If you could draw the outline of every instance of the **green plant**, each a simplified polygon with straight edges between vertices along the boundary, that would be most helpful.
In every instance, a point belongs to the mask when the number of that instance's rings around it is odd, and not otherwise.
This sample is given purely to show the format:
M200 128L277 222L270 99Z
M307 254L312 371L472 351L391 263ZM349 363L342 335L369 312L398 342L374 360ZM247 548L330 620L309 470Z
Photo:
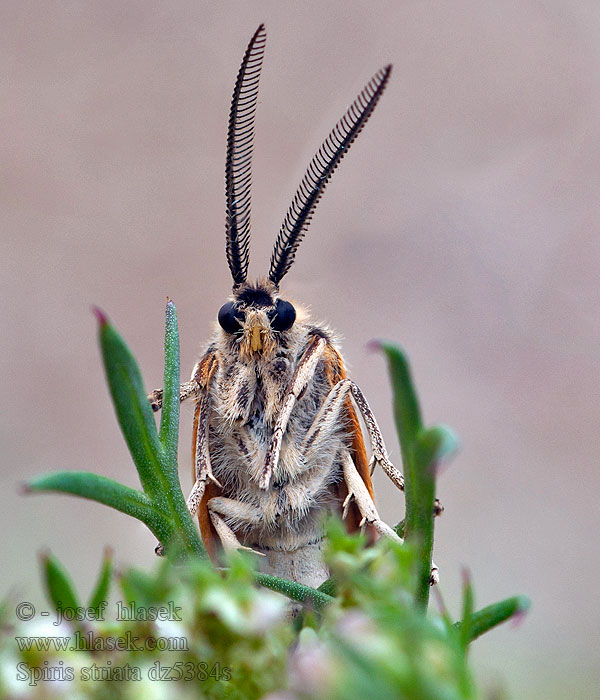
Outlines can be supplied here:
M143 491L137 490L100 475L87 472L65 471L48 474L30 480L25 486L25 492L42 492L55 491L75 495L97 501L136 518L146 525L170 554L178 559L194 556L207 557L206 551L188 511L179 481L177 458L179 423L179 380L180 376L178 327L175 305L169 300L166 306L164 384L163 404L158 431L137 363L125 342L100 310L94 309L99 322L99 339L106 375L118 421L138 473ZM329 601L329 596L305 586L264 574L256 574L260 583L301 602L310 601L313 606L320 607Z
M406 485L406 516L396 529L406 538L403 546L383 539L370 548L362 535L348 536L338 521L329 522L326 558L333 577L317 590L255 571L253 557L241 552L229 558L226 570L217 570L211 564L186 507L177 472L179 352L176 311L170 300L166 310L165 355L163 412L157 429L135 359L106 317L97 311L102 356L117 417L139 475L142 490L133 489L101 476L85 472L60 472L31 479L26 485L27 492L59 491L97 500L145 522L169 553L152 574L128 569L119 579L123 600L143 609L162 608L174 602L185 612L168 628L187 641L187 649L118 649L107 649L106 639L129 635L145 641L164 631L156 620L68 619L70 609L98 609L108 597L110 583L114 576L110 556L106 553L97 584L85 607L68 574L51 555L44 555L42 563L49 599L73 634L78 633L85 643L62 660L79 670L78 692L85 697L137 697L141 687L137 678L125 678L125 666L138 670L142 680L164 689L151 673L156 663L188 672L169 684L165 697L258 698L269 692L285 691L295 698L354 698L468 699L477 697L467 662L468 646L475 638L528 607L528 599L518 596L474 612L472 582L465 576L461 622L454 622L440 601L440 613L427 612L433 538L436 472L439 464L456 450L458 440L447 426L424 427L406 356L395 346L386 342L376 345L387 357L394 397L394 410L401 446ZM19 649L19 657L28 669L40 669L52 656L48 649ZM94 664L105 669L106 679L120 683L82 682L81 670ZM303 612L291 622L279 593L303 603ZM0 660L5 663L11 641L3 633ZM6 618L8 605L0 613Z

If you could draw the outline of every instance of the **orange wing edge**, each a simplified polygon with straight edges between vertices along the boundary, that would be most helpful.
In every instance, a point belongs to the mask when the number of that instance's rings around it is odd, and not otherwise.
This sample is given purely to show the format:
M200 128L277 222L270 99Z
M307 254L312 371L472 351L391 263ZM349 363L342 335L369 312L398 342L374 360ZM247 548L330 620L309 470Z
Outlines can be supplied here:
M210 480L207 484L198 509L197 516L201 536L210 559L215 565L219 564L218 558L219 538L210 518L207 504L210 499L220 494L220 489ZM217 353L208 351L200 361L194 377L200 385L202 392L208 391L211 378L218 365ZM198 400L195 407L193 426L192 459L192 477L195 483L196 477L195 471L197 434L199 423L201 401Z
M348 429L352 436L350 451L357 470L363 481L370 495L374 500L374 492L364 438L358 416L349 396L345 403ZM341 355L332 345L328 345L325 350L324 357L326 377L331 387L347 377L346 369ZM353 501L350 505L348 514L345 521L348 532L353 533L360 529L359 524L362 518L359 509ZM341 515L342 505L349 492L344 481L337 483L336 492ZM374 542L378 537L377 533L372 526L367 526L367 532L370 543Z

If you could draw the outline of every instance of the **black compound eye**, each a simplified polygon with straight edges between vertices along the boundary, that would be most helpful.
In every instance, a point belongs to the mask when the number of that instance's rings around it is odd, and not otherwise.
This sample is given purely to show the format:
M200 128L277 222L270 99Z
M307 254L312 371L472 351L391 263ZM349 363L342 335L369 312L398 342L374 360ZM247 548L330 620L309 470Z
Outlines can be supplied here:
M294 323L296 318L296 312L292 304L279 298L275 304L275 309L268 313L272 329L276 331L285 331L290 329Z
M220 325L227 333L232 334L242 331L241 323L244 319L244 313L237 310L235 304L232 302L228 302L220 308L218 315L218 321Z

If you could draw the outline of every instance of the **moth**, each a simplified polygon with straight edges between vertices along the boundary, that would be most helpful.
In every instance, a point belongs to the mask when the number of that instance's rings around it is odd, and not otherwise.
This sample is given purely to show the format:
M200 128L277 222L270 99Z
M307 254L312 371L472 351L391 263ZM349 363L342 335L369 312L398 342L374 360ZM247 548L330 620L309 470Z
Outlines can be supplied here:
M329 577L322 559L324 515L340 512L351 531L366 526L374 539L380 535L400 539L380 518L374 504L371 474L378 464L401 491L404 477L389 459L379 427L360 388L348 377L335 333L327 326L311 322L306 311L280 294L280 283L291 267L321 195L332 174L372 114L390 79L391 64L378 71L355 99L310 162L275 241L267 277L248 281L251 201L251 171L258 90L266 40L265 25L260 25L249 42L235 83L228 125L225 177L226 185L226 255L233 282L232 294L218 312L218 325L189 382L180 385L180 400L194 399L193 447L194 485L187 502L190 512L197 517L203 541L213 562L218 562L220 549L247 548L261 554L262 571L315 587ZM148 395L154 411L161 407L162 390ZM362 415L372 456L369 461L358 414Z

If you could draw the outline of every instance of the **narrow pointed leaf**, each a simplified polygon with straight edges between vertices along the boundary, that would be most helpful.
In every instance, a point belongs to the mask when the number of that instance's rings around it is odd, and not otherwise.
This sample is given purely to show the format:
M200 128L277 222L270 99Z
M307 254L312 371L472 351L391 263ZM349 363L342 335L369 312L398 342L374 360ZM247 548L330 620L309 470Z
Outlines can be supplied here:
M381 341L376 344L377 348L383 351L387 359L393 394L393 403L395 422L401 449L402 459L402 465L405 481L405 530L406 536L417 528L416 516L418 495L413 454L413 447L418 435L422 428L422 422L418 398L412 380L409 364L404 352L397 346L389 342Z
M401 447L405 484L406 509L404 522L398 524L397 529L402 531L407 542L411 542L416 547L417 557L415 604L425 612L428 604L434 533L433 511L435 496L436 468L440 461L449 457L457 447L458 441L453 432L445 426L438 426L428 429L424 429L416 390L413 383L408 359L400 348L390 343L380 342L377 346L386 354L393 391L393 400L395 420Z
M135 569L130 569L119 580L120 587L126 603L134 602L138 606L146 606L163 598L165 592L160 579L160 575L151 574L141 570Z
M101 567L96 584L89 600L88 607L96 609L102 604L106 602L108 597L113 569L112 554L110 549L106 547Z
M283 594L289 598L313 607L315 610L320 611L328 604L333 601L332 596L310 587L281 578L259 572L255 572L255 579L260 585Z
M422 427L422 421L418 398L414 388L409 364L406 355L398 346L382 340L377 346L385 353L388 363L388 367L392 383L395 419L400 442L404 455L404 450L413 443Z
M207 555L188 510L182 493L177 470L177 441L179 410L179 349L175 305L169 301L166 312L165 369L167 416L161 424L161 434L170 452L165 451L157 430L137 363L123 340L100 313L100 340L107 377L118 418L145 492L149 496L156 511L162 514L162 521L157 523L143 520L166 548L167 544L178 558L193 552L201 556Z
M417 436L411 452L411 486L407 493L407 503L410 498L412 520L409 525L407 519L405 528L407 541L416 543L418 550L416 601L424 610L428 605L434 536L434 507L437 467L442 459L446 458L457 449L458 441L453 432L444 426L433 426L435 427L420 430Z
M158 510L149 498L142 492L103 476L88 472L70 471L64 471L47 474L30 480L25 487L27 492L45 492L52 491L70 494L93 500L113 508L144 522L156 535L157 529L165 538L170 536L170 529L163 512Z
M465 650L472 638L473 622L474 598L473 588L469 573L465 570L463 573L463 592L462 621L459 628L461 645Z
M395 532L401 539L405 539L405 521L404 519L399 522L393 528Z
M438 600L437 601L437 605L440 616L444 624L446 631L451 633L457 631L451 617L438 586L435 586L432 591L434 599Z
M316 590L327 595L334 596L336 588L335 581L331 576L330 578L323 582Z
M468 639L469 643L494 627L504 622L512 617L525 613L530 607L530 601L528 597L522 595L509 598L486 607L472 614ZM463 624L462 622L456 622L456 627L461 628Z
M188 510L179 479L177 458L180 411L179 389L180 385L180 358L177 316L175 304L169 299L166 306L165 331L164 385L159 439L163 451L159 456L161 462L159 490L154 495L155 500L168 512L173 528L173 537L169 543L162 541L162 545L169 546L170 552L176 559L184 558L191 553L204 557L209 557L199 535L198 530Z
M155 493L161 480L161 466L160 459L162 451L152 410L148 402L141 375L136 361L125 342L110 323L101 315L99 334L106 375L119 423L138 472L142 486L147 493Z
M429 597L434 537L434 519L433 510L435 495L435 470L430 469L428 465L417 463L415 469L417 477L416 493L413 526L410 530L406 528L406 541L414 544L417 548L417 574L415 603L423 610L427 609Z
M43 554L42 561L44 580L49 599L55 609L65 609L69 608L74 610L81 606L78 599L73 582L65 568L59 563L57 559L50 554Z
M163 397L159 436L170 466L176 469L178 440L180 404L179 397L180 375L179 340L176 307L172 301L168 300L166 307L165 337L164 383Z
M451 428L443 425L437 425L420 432L417 444L417 457L420 463L424 465L437 467L440 463L449 459L458 451L460 444L459 439Z

